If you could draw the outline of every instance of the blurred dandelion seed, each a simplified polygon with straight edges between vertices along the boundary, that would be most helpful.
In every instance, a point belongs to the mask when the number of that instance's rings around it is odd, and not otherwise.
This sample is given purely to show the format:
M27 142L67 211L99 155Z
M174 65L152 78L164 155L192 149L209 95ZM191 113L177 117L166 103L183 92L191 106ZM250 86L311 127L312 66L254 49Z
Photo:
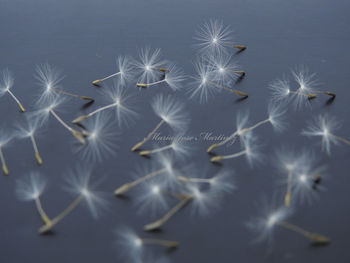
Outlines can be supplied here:
M39 228L39 234L44 234L51 230L52 228L68 215L80 204L85 201L88 207L94 218L98 218L98 209L102 209L105 204L105 200L101 197L99 193L93 190L93 186L90 182L91 178L91 171L84 167L79 167L75 171L71 171L66 178L67 184L66 190L73 193L77 195L73 202L67 206L64 210L55 217L51 219L49 223L45 224Z
M50 218L48 216L44 210L41 203L40 197L41 195L45 189L46 185L46 181L44 177L41 174L37 172L30 172L29 175L17 180L16 181L16 193L19 199L26 201L35 201L36 208L44 223L45 224L50 224L51 222Z
M151 231L159 229L169 220L179 211L186 206L189 202L193 200L193 196L187 195L183 195L182 200L181 200L165 214L159 219L151 223L144 226L144 230L147 231Z
M5 175L8 175L9 173L8 167L7 164L5 160L3 149L11 140L12 138L12 136L5 131L3 130L1 130L0 137L0 158L2 166L2 169Z
M2 73L2 83L0 83L0 97L7 93L13 98L18 105L20 109L21 112L25 112L26 111L24 107L17 97L14 94L11 90L14 84L14 79L12 74L8 69L4 69Z
M329 115L321 115L317 117L308 125L308 127L300 133L303 135L305 135L309 137L318 136L322 138L322 150L326 151L330 156L330 149L332 144L336 145L339 141L345 144L350 146L350 140L348 140L340 136L334 134L335 131L339 128L340 128L340 124L337 120L336 118L328 116Z
M260 217L255 218L249 221L247 225L252 231L258 233L257 241L262 241L266 239L272 242L272 235L274 230L276 226L292 231L303 236L311 241L315 244L320 245L326 245L330 243L330 239L324 236L317 233L310 232L300 227L290 223L285 220L292 214L293 210L290 208L283 207L275 208L271 207L271 204L262 206L264 215Z
M39 122L36 118L32 117L27 117L26 120L25 124L18 124L17 127L18 130L17 135L21 138L30 138L30 140L32 144L36 160L37 160L38 165L41 165L43 162L40 154L38 148L37 143L35 137L36 132L39 127Z

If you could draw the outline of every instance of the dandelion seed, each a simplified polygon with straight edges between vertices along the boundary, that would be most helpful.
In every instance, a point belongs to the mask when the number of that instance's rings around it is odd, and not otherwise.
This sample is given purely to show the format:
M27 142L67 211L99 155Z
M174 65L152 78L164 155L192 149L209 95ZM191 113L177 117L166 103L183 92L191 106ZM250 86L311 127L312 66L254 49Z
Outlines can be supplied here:
M212 19L207 22L201 27L199 29L196 33L195 39L200 43L197 44L199 51L204 53L209 52L218 52L216 53L223 52L228 53L227 48L236 48L243 51L247 46L235 44L231 35L233 33L229 27L224 25L222 21Z
M242 137L242 141L243 147L244 149L239 152L228 155L221 155L215 156L211 158L211 162L218 162L222 160L238 158L244 155L251 166L254 162L259 160L261 156L258 150L258 146L256 138L251 134L253 133L246 133L244 137Z
M78 146L75 150L80 154L84 160L88 160L94 162L100 162L104 159L115 154L117 146L117 142L119 137L117 132L115 130L114 124L110 117L110 113L101 113L96 116L96 118L90 119L84 124L86 136L86 144Z
M136 144L132 147L132 151L136 151L152 138L152 137L160 128L164 123L168 124L170 127L176 131L182 131L182 132L186 131L189 121L188 117L184 110L184 105L178 101L175 100L170 96L157 95L155 98L152 105L155 114L161 118L161 120L151 132L140 142Z
M175 64L171 64L168 68L165 75L163 79L159 80L149 83L136 83L137 87L141 87L146 88L144 87L149 87L166 83L171 89L175 91L181 89L181 84L185 79L184 73L181 69L177 68Z
M14 84L14 79L12 74L8 69L4 69L2 73L2 83L0 83L0 97L7 93L13 98L20 108L21 112L25 112L26 111L22 104L19 100L14 94L11 90L11 89Z
M100 83L106 80L111 78L118 77L120 81L120 84L124 86L128 80L132 78L134 69L132 59L126 56L119 56L116 61L117 67L117 72L110 75L101 79L96 80L91 83L94 85L99 87Z
M180 182L183 182L188 184L203 185L207 185L209 186L209 190L213 195L214 196L221 196L226 193L231 193L234 189L235 191L236 187L233 181L233 176L232 171L224 170L223 170L211 177L191 177L181 174L183 175L178 175L177 178ZM194 169L198 174L203 175L201 174L206 174L206 172L202 172L198 173L198 168ZM189 174L191 174L196 173L190 171Z
M170 144L150 150L143 150L139 152L140 155L145 156L152 155L150 154L162 153L166 151L172 150L175 154L181 157L187 156L191 154L191 146L187 144L187 142L182 138L184 138L182 133L177 135L172 139L172 140Z
M2 166L3 172L6 174L4 175L8 175L9 173L8 167L4 157L3 148L11 141L12 137L9 133L10 132L4 131L6 130L1 130L0 137L0 158Z
M176 179L176 175L175 177L176 172L174 168L174 162L172 158L168 155L160 155L155 165L151 166L151 169L146 169L142 168L140 172L137 173L137 179L128 183L124 184L116 189L114 193L116 196L122 195L131 190L142 183L155 177L162 176L163 180L163 183L172 184ZM138 175L141 174L141 176Z
M301 94L324 94L330 96L334 98L337 96L334 92L326 91L320 91L316 88L319 84L315 73L310 73L307 67L303 66L298 66L300 67L296 70L292 72L295 80L297 82L298 86L297 92Z
M196 76L191 78L194 79L190 85L191 89L190 91L189 89L190 97L191 98L199 97L200 102L203 103L207 101L209 96L211 96L220 91L225 90L236 95L244 97L248 97L248 94L239 90L230 88L214 81L218 80L220 83L220 75L214 66L206 64L202 58L194 63L195 70L196 72Z
M151 223L144 226L144 230L147 231L152 231L158 229L159 229L169 220L179 211L186 206L189 202L193 200L193 196L187 195L183 195L182 199L165 214L159 219Z
M315 233L310 232L300 227L285 221L293 212L290 208L280 207L276 209L272 207L264 205L263 210L264 215L260 217L253 219L249 221L248 226L252 231L258 233L257 241L262 241L268 239L271 243L272 239L272 234L276 226L292 231L303 236L311 241L315 244L322 245L326 245L330 243L330 240L326 237L322 235Z
M51 115L65 128L70 132L73 134L73 135L80 143L85 144L85 138L83 134L77 130L76 130L71 127L56 113L56 109L64 102L64 99L57 97L56 97L49 102L44 104L44 107L43 107L39 110L35 112L33 116L37 118L41 121L40 125L48 120L49 116Z
M60 82L64 77L61 71L57 69L46 63L37 67L36 72L36 78L39 82L41 89L40 96L37 103L44 103L52 100L59 94L77 98L83 100L94 101L93 97L83 96L68 92L61 89Z
M232 60L232 56L229 56L225 54L220 53L218 54L212 52L207 55L207 57L208 63L212 69L211 75L214 77L214 80L223 85L237 79L242 78L246 75L246 72L241 69L237 63Z
M95 115L107 110L114 109L119 126L125 125L129 125L134 119L138 117L138 115L132 108L132 104L133 96L128 94L127 93L126 88L122 86L115 83L113 87L104 91L104 96L109 99L111 103L105 106L99 108L93 111L86 115L83 115L73 120L72 123L79 123Z
M94 190L95 185L91 185L90 181L91 177L91 171L85 167L80 167L74 171L71 171L65 179L67 183L65 190L74 194L77 195L76 199L61 212L48 223L39 228L39 234L43 234L49 231L57 224L69 214L80 204L85 201L93 217L97 218L102 208L105 208L106 202L101 193Z
M22 123L18 124L17 125L18 133L17 131L17 136L21 138L30 138L33 147L34 153L36 159L38 164L41 165L43 162L40 154L38 148L35 136L40 123L39 123L38 119L32 116L33 117L28 117L27 116L26 121L23 125Z
M41 218L45 224L50 224L51 222L50 218L48 216L44 210L41 203L40 197L44 191L46 186L46 181L44 177L37 172L32 172L25 176L20 179L16 180L16 193L19 199L26 201L35 201L35 204L38 212L41 217Z
M316 167L314 163L315 163L315 158L313 154L306 150L296 152L289 150L284 149L276 153L278 167L284 177L282 181L283 185L286 189L284 198L284 202L286 207L290 207L293 199L294 202L299 201L303 202L305 200L311 203L311 201L315 196L314 186L315 182L315 176L319 176L324 173L325 167ZM273 163L276 163L275 159Z
M344 138L334 134L335 131L339 128L340 128L340 123L333 117L331 117L327 115L320 115L311 122L306 129L301 132L302 135L305 135L310 137L314 136L318 136L322 138L322 150L326 151L330 156L330 149L332 144L336 145L339 141L350 146L350 141Z
M165 67L166 63L167 62L162 59L161 51L160 49L156 49L152 51L151 48L147 47L145 48L140 50L139 56L141 61L137 61L136 60L135 65L140 75L138 83L151 83L157 81L167 70Z
M124 249L120 250L125 252L127 258L133 262L139 262L140 258L144 258L144 250L146 246L159 246L167 248L176 248L179 246L179 242L175 241L159 239L149 238L144 238L137 235L134 231L129 228L124 227L116 231L118 247L122 247ZM150 261L153 262L155 261Z
M285 126L285 117L286 109L282 109L282 107L274 103L270 103L268 107L268 118L258 122L254 125L247 127L248 117L248 113L238 114L237 119L237 127L236 131L229 136L224 140L218 143L211 145L207 150L208 154L209 153L216 148L224 145L231 141L233 141L239 136L244 136L262 125L269 123L273 126L273 128L277 131L283 130Z

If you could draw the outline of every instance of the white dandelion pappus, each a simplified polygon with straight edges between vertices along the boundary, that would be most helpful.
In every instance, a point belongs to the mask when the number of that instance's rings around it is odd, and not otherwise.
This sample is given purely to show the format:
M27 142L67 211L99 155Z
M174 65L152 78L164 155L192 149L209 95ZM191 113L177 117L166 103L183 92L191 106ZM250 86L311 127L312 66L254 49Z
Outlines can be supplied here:
M212 74L215 69L211 66L207 64L205 60L201 59L197 59L193 64L196 72L196 76L192 77L193 81L190 84L188 92L190 94L190 98L199 98L200 103L204 103L208 101L209 97L221 91L222 90L214 87L216 86L211 85L209 81L207 80L211 79Z
M138 213L146 213L152 216L156 215L163 212L169 208L169 194L163 179L162 176L164 175L160 175L143 181L138 189L136 196L136 201L135 203L138 208Z
M82 96L69 92L63 90L60 84L61 80L65 77L63 76L62 71L52 66L47 63L41 65L37 66L36 72L35 76L39 83L40 88L41 88L39 96L36 103L40 104L44 102L50 101L59 95L63 95L77 98L83 100L94 101L94 99L90 97L86 96Z
M159 49L151 50L150 46L145 48L141 49L139 53L140 61L136 61L135 64L140 76L138 82L141 83L150 83L159 80L159 78L165 73L163 73L165 69L162 67L165 67L166 63L166 62L162 57L161 50Z
M25 112L26 111L24 107L20 101L14 94L11 90L14 84L14 78L11 72L7 69L4 69L2 73L2 81L0 84L0 96L1 98L4 94L8 93L18 105L20 109L21 112Z
M165 123L168 125L176 132L180 131L184 133L187 129L190 121L189 117L185 109L184 104L170 96L166 96L159 94L154 99L152 105L153 110L155 114L161 118L160 122L156 126L143 140L137 143L132 147L131 151L136 151L148 141L152 138L152 137Z
M287 104L296 96L296 93L291 91L291 88L289 80L288 81L285 77L281 79L278 79L270 83L268 87L271 91L271 98L273 102L277 103L284 102Z
M33 115L28 117L28 114L26 117L26 121L23 123L17 123L16 128L17 129L16 136L22 139L27 138L29 138L32 144L36 160L37 159L37 164L41 165L43 162L38 149L37 143L35 137L36 134L37 136L37 131L39 127L40 123L38 119Z
M16 194L19 199L25 201L31 201L35 200L41 196L44 191L46 187L47 183L46 179L40 173L36 172L31 172L27 175L21 178L16 180Z
M307 68L302 66L300 67L294 71L292 71L293 76L298 86L297 90L295 92L294 101L295 107L296 109L301 108L302 105L309 105L309 101L317 96L315 93L317 93L316 88L317 84L318 86L318 82L316 79L316 74L314 73L310 74Z
M123 247L121 251L125 252L123 256L127 258L128 260L132 260L132 262L140 262L140 263L144 262L145 252L145 246L161 246L167 248L176 248L179 246L179 242L175 241L158 239L152 238L143 238L138 235L131 229L127 227L123 227L115 231L117 238L116 243L118 247ZM149 262L155 262L154 260Z
M54 67L47 63L37 66L36 70L36 74L35 77L38 81L40 89L39 98L38 96L37 102L39 105L43 103L49 102L56 98L59 94L55 91L61 89L60 83L64 78L62 71Z
M86 144L82 145L78 145L74 150L81 155L82 159L87 160L93 162L100 162L105 159L109 157L114 156L117 150L118 146L119 134L115 128L114 123L111 119L111 113L100 113L94 118L89 119L84 124L86 136Z
M194 39L198 41L196 45L200 52L204 53L209 52L221 52L228 53L228 48L237 48L242 51L247 48L244 46L235 44L232 37L232 32L229 27L224 25L222 21L216 19L212 19L202 25L196 33Z
M245 72L241 70L241 69L238 64L232 58L232 56L225 54L221 53L217 54L213 52L211 52L205 57L208 61L208 63L213 70L212 74L213 80L218 82L220 84L225 85L226 83L230 83L235 80L245 75Z
M47 183L46 179L38 172L30 172L29 174L21 178L16 180L16 194L19 199L25 201L35 201L36 208L46 226L51 223L51 220L43 209L40 198L46 187Z
M319 115L309 124L305 130L302 130L301 134L310 137L317 136L322 138L322 150L325 151L330 156L331 144L337 145L340 141L350 146L350 141L347 140L339 136L334 134L335 131L341 127L341 126L337 119L333 117L326 115Z
M270 245L273 241L273 235L276 228L280 222L284 222L288 217L292 215L293 209L282 206L277 206L274 202L268 203L267 199L263 199L263 202L259 205L261 212L260 210L261 215L257 217L251 219L247 222L247 226L253 233L257 235L253 242L262 242L266 240Z
M303 150L299 152L296 152L292 150L282 149L277 152L273 162L276 164L276 158L277 160L277 166L283 177L279 184L283 187L285 195L284 198L285 206L288 207L292 204L298 203L304 203L305 201L310 204L317 197L315 189L316 184L316 180L324 176L325 167L315 167L315 157L313 153L307 150Z
M172 96L158 95L153 99L152 107L156 115L157 115L167 124L174 130L184 132L188 129L188 127L190 120L188 115L186 112L185 105L181 102L177 100Z

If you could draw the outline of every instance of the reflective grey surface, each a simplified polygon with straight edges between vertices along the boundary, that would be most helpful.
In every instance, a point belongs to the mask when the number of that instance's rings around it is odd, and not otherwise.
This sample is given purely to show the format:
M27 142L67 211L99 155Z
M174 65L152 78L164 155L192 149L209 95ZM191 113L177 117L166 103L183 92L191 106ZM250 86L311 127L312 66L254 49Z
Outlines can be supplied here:
M204 217L192 215L189 206L169 222L162 233L144 235L180 241L181 247L168 256L172 262L312 262L349 262L350 211L348 198L349 176L347 172L350 151L346 146L334 147L330 158L320 151L319 141L299 136L300 132L311 117L328 112L344 122L339 134L349 139L350 125L348 120L350 43L349 30L349 14L350 2L345 0L329 1L226 0L210 1L72 1L8 1L0 0L0 69L7 67L15 74L14 91L30 111L33 107L37 85L33 77L35 66L40 63L48 62L64 70L66 77L63 82L64 88L84 95L97 97L96 106L105 104L91 81L113 71L116 55L121 54L137 55L137 48L148 46L162 48L165 57L178 63L188 75L194 74L191 61L194 57L193 35L197 27L210 18L218 18L234 28L237 39L249 48L236 56L248 76L238 86L250 94L249 99L239 102L223 93L203 105L189 100L187 106L192 118L190 133L198 136L201 132L228 133L234 129L236 112L249 109L253 123L265 118L269 96L268 83L288 72L297 65L304 64L317 73L323 88L331 90L339 94L333 104L327 106L325 96L312 101L312 107L298 112L288 111L289 128L283 134L277 134L267 125L256 131L262 143L265 161L253 168L249 167L244 159L228 161L221 167L211 165L205 151L209 142L196 143L197 151L189 162L201 166L207 166L211 172L224 168L233 169L238 190L227 196L220 208ZM34 161L30 142L15 140L5 150L11 175L1 176L0 191L0 262L122 262L120 248L114 242L114 230L126 225L143 234L142 227L151 217L137 215L132 200L118 200L112 195L114 188L125 182L136 165L151 161L130 152L130 147L159 121L148 104L161 88L139 91L135 88L138 99L137 109L143 115L137 124L122 130L117 156L93 167L94 173L106 178L100 188L109 193L110 211L97 221L93 221L86 208L80 207L56 227L54 236L38 236L36 232L41 223L33 203L19 202L14 194L15 180L31 170L39 170L49 179L50 187L41 198L49 215L55 215L74 198L61 190L62 176L69 167L74 167L79 157L71 151L75 140L56 122L51 119L45 132L37 138L44 163L39 169ZM330 246L316 248L309 245L308 241L288 231L276 231L274 251L268 255L265 244L251 245L254 236L243 225L249 218L258 214L255 204L263 196L269 197L277 190L276 183L280 176L272 165L274 152L283 145L293 145L295 149L312 148L318 155L320 164L328 164L328 174L323 183L326 190L320 194L320 199L309 206L299 206L290 221L314 231L329 235L333 241ZM0 125L8 128L23 117L12 100L5 96L0 99ZM70 100L61 116L69 121L78 115L82 105L80 101ZM184 92L176 92L176 96L186 101Z

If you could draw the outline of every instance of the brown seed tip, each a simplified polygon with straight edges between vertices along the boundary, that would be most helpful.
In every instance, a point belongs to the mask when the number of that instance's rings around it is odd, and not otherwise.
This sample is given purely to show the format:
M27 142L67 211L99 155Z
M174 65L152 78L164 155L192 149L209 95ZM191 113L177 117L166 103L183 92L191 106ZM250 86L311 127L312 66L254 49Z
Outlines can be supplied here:
M138 153L142 156L145 156L150 154L153 152L150 150L145 150L147 151L142 151Z
M114 193L117 196L119 196L130 190L131 188L130 184L125 184L115 190Z
M84 137L82 133L78 131L74 130L72 130L73 135L83 144L87 143L86 142Z
M138 143L134 146L133 146L131 150L134 151L135 151L140 148L143 144L141 141L140 143Z
M307 94L308 99L310 100L315 98L318 96L315 94Z
M217 144L213 144L207 149L207 153L209 153L214 149L220 145Z
M42 165L43 162L41 157L39 153L37 152L36 151L35 156L37 160L38 165Z
M146 88L148 85L144 83L137 83L136 86L139 87Z
M26 111L22 104L20 102L19 105L21 112L25 112Z
M242 51L246 49L247 49L247 47L243 45L234 45L234 47L241 50Z
M86 115L82 115L84 116L81 116L73 120L72 123L77 124L75 123L79 123L88 118L88 116Z
M314 233L314 234L311 235L311 239L315 244L320 245L326 245L330 243L331 242L330 239L322 235Z
M99 79L92 82L92 84L96 86L99 86L99 83L103 81Z
M90 97L86 96L82 96L80 97L83 101L84 100L94 101L94 99Z
M217 162L223 160L223 156L216 156L214 157L213 157L209 160L212 162Z
M6 176L7 174L8 176L9 172L6 164L3 164L2 168Z
M164 73L168 72L168 69L164 68L159 68L159 72L160 71Z
M248 97L248 94L244 92L242 92L238 90L234 90L234 93L240 96L247 97Z
M333 92L327 92L329 91L325 92L325 94L331 96L332 97L336 97L336 94Z
M151 231L155 230L160 229L161 225L162 225L162 221L160 220L158 220L154 222L146 225L144 226L144 230L147 231Z

